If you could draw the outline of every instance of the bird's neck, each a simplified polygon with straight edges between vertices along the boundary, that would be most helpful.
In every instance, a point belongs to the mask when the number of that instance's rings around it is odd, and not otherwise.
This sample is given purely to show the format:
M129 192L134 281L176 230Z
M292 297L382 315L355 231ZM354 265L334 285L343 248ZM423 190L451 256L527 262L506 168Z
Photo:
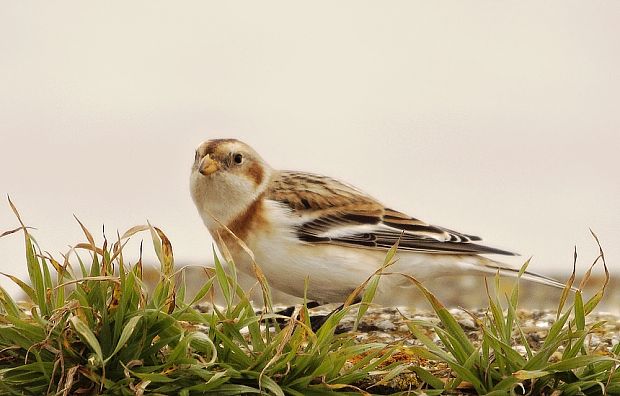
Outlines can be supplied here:
M232 186L228 187L224 187L211 191L207 194L200 194L203 198L201 202L196 204L201 206L200 213L205 224L211 232L221 228L224 225L230 228L231 224L245 214L249 209L255 207L256 203L264 193L266 186L258 186L261 188L250 190L244 190L244 186Z

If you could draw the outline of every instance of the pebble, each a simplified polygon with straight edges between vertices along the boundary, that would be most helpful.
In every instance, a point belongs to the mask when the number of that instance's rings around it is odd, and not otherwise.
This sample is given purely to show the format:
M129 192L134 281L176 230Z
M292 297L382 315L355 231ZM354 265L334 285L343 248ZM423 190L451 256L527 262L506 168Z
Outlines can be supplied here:
M471 318L463 318L458 321L459 324L466 329L473 330L477 328L477 327L473 319Z
M514 346L514 348L520 355L525 356L527 355L527 350L524 345L518 345Z
M383 320L375 324L376 327L381 330L385 331L394 330L396 327L392 321L385 319L387 320Z

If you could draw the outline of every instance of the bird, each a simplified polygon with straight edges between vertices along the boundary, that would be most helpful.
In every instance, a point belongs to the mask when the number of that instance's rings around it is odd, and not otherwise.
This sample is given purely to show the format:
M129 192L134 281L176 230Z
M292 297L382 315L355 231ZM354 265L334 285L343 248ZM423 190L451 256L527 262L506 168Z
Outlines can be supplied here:
M513 252L485 245L480 237L431 224L385 206L373 197L349 184L327 176L299 171L278 170L272 167L249 145L237 139L211 139L200 144L196 150L190 177L191 197L205 225L220 249L228 251L237 269L250 275L255 274L254 263L259 267L269 285L292 296L303 297L322 303L340 303L381 268L389 248L397 246L395 261L389 268L391 273L408 275L421 282L447 275L476 274L517 276L520 271L487 256L515 256ZM382 276L375 294L376 303L387 304L414 284L405 276ZM560 288L565 285L553 279L527 271L520 276L524 279Z

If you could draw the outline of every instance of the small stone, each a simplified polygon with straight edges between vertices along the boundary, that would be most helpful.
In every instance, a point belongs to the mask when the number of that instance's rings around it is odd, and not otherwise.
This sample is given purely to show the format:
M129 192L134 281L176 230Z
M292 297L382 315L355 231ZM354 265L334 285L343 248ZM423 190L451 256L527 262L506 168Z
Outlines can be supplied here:
M441 320L436 317L426 316L415 316L414 319L420 321L428 322L434 324L438 324L440 321Z
M385 331L392 330L396 328L396 326L389 320L383 320L374 325L379 329Z
M596 347L600 345L602 341L600 337L595 334L591 334L590 337L589 343L591 347Z
M514 348L520 355L525 356L526 356L527 352L527 350L525 346L523 345L516 345Z
M541 321L545 321L546 322L551 323L555 322L556 318L556 313L552 312L545 312L540 318Z
M549 360L554 363L554 362L558 362L562 360L562 353L559 351L555 351L551 356Z
M464 318L457 321L463 327L467 329L475 329L477 328L475 323L473 319L471 318Z

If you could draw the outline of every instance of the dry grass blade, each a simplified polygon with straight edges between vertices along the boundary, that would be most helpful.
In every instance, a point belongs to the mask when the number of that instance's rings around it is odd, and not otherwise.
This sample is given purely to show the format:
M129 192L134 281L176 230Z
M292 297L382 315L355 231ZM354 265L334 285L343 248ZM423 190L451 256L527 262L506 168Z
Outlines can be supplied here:
M11 197L7 195L7 198L10 206L13 212L18 220L20 224L22 229L26 230L27 228L22 220L20 215L19 212L16 207L13 203L10 198Z
M216 235L219 242L220 250L221 254L224 256L224 260L229 263L234 263L234 261L231 253L228 247L221 236L219 232L218 231ZM234 265L230 267L232 271L234 271L233 275L233 279L236 279L236 266Z
M569 293L572 289L572 287L576 278L576 267L578 255L577 251L577 247L575 245L574 249L573 262L573 269L571 275L566 283L566 285L563 290L560 299L556 314L556 322L560 316L566 302L568 298Z
M120 282L119 278L115 276L92 276L88 277L84 277L79 279L71 280L61 284L60 284L53 288L56 289L70 285L74 284L81 283L84 281L95 281L100 282L105 281Z
M598 262L600 259L601 261L601 256L599 255L593 262L589 267L585 274L580 282L579 287L580 290L583 290L588 282L591 276L592 271L594 267Z
M86 237L91 246L94 248L96 247L94 239L91 233L90 232L77 217L78 216L74 215L75 220L77 221Z
M272 358L266 363L264 367L261 371L259 378L259 384L262 389L262 379L267 369L279 359L284 349L292 337L297 323L296 319L299 315L302 306L296 306L294 311L290 317L291 319L283 330L284 334L282 339L276 349L276 351Z
M88 243L79 243L73 247L77 249L82 249L91 251L100 255L100 256L104 256L105 252L102 248L96 246Z
M0 238L7 236L22 230L24 227L20 227L14 229L7 231L6 231L1 234L0 233ZM29 227L25 227L26 228L31 228Z
M610 278L610 276L608 268L605 257L604 251L598 237L594 231L590 229L590 231L596 242L599 249L599 255L602 261L606 277L605 276L605 281L603 287L604 288L606 288L609 282Z
M255 276L260 285L262 291L264 304L267 311L271 313L272 309L271 295L267 281L263 271L256 261L255 256L253 252L242 239L240 239L237 235L218 219L209 212L208 211L209 216L229 234L233 239L250 258L252 263L252 268ZM223 239L218 230L217 234L218 238L223 244Z
M145 231L147 231L150 229L149 225L140 225L129 228L120 238L122 241L129 238L137 233Z
M606 276L604 287L606 287L608 283L609 279L609 274L605 259L604 253L598 237L590 228L590 232L597 244L599 249L599 254L590 266L587 271L580 283L579 289L583 289L587 283L591 276L591 273L594 267L600 259L603 263L604 269Z
M74 380L74 379L79 368L79 366L74 366L69 369L67 374L64 386L63 396L68 396L70 393Z
M159 237L161 241L162 245L162 253L164 260L164 274L168 275L173 273L174 260L172 246L171 242L163 232L162 230L157 227L153 227L153 228Z
M49 261L57 272L60 277L65 272L66 268L62 265L55 259L52 256L47 250L44 255L39 255L38 253L36 257L43 258Z
M361 395L366 396L372 396L372 394L360 388L353 385L347 384L328 384L323 382L322 384L330 389L338 391L342 391L346 389L350 389Z
M602 261L605 274L605 278L603 284L599 290L584 304L584 312L586 315L590 313L602 299L605 293L610 280L610 276L606 261L604 252L600 243L600 241L596 234L591 230L590 231L596 242L598 246L599 250L599 255L592 265L593 266L600 260ZM587 273L588 277L592 268L591 266L590 268Z
M117 241L117 242L114 243L112 251L113 251L113 254L109 261L114 261L117 257L121 256L121 261L123 261L122 258L122 252L124 248L129 241L129 239L123 242L120 241L122 241L119 237Z

